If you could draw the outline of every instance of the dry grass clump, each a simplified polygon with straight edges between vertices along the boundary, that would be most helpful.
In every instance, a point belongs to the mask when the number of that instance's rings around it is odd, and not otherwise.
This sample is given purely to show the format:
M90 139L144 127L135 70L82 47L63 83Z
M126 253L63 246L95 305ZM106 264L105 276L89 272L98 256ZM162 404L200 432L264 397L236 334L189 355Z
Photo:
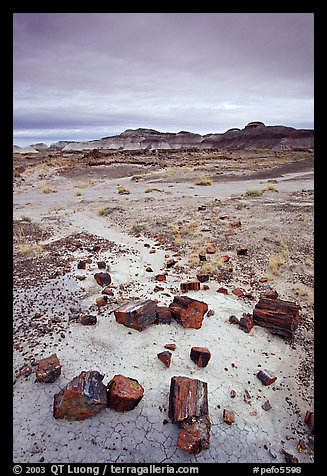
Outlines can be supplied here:
M53 187L51 187L46 185L45 185L41 187L41 191L46 194L52 193L56 193L57 191L58 190Z
M197 185L204 186L208 186L212 185L212 181L210 177L206 175L200 177L194 182L196 186Z
M145 224L133 224L131 229L133 233L141 233L147 231L147 225Z
M122 205L117 204L117 205L108 206L106 207L102 207L98 208L98 215L101 216L107 216L111 214L115 211L121 211L124 209Z
M274 275L278 275L279 273L288 262L289 252L289 250L285 247L283 248L282 248L278 254L273 254L269 256L268 265L269 263L269 268L272 274Z
M245 194L248 197L261 197L265 191L265 189L250 189L246 191Z
M124 195L128 195L132 192L126 187L121 185L118 185L117 188L118 193Z
M21 227L15 227L13 233L14 237L14 241L17 243L19 252L24 254L39 253L43 251L43 246L40 242L36 243L32 243L28 241Z

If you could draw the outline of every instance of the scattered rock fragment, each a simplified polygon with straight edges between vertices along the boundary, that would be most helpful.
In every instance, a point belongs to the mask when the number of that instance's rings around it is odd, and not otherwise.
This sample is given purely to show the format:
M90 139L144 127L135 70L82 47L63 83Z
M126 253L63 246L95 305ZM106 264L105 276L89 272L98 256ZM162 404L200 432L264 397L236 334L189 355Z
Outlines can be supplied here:
M217 292L225 295L228 295L228 291L227 289L223 287L219 287L217 290Z
M192 347L191 350L190 354L190 358L200 367L206 367L211 357L211 353L210 353L209 349L208 349L204 347Z
M144 395L144 390L137 380L135 379L118 374L113 377L107 386L107 406L120 412L129 411L134 409L138 404Z
M83 371L80 375L71 380L63 389L54 396L53 414L54 418L59 419L64 418L71 421L74 420L84 420L84 419L95 415L106 409L107 405L107 393L106 386L102 383L103 377L98 371Z
M209 254L215 254L217 250L215 246L213 245L209 245L206 249L206 253Z
M166 268L170 268L176 264L177 262L177 260L172 258L172 259L167 260L166 264Z
M226 423L230 425L235 422L235 412L233 410L229 410L225 409L223 411L223 419Z
M268 290L267 292L266 290L265 296L266 298L273 299L277 299L278 297L278 292L275 290Z
M80 269L86 269L86 261L84 260L80 260L77 265L77 268Z
M96 298L96 304L98 308L102 307L106 305L108 301L108 295L104 294L106 295L99 296L101 297Z
M158 359L162 361L167 367L171 367L170 366L172 355L172 353L171 352L167 350L168 351L164 351L157 354Z
M197 277L198 281L202 282L201 283L209 281L209 274L202 273L198 273L196 277Z
M268 372L263 370L260 370L257 374L257 378L266 386L270 385L276 381L277 379L278 378L274 376Z
M166 344L165 343L164 348L174 351L176 348L176 344L172 343L167 343L169 344Z
M205 253L199 253L198 258L199 256L199 260L202 262L205 262L206 261L206 257Z
M201 328L204 315L208 310L208 306L206 303L184 296L175 296L173 302L169 305L173 318L184 327L189 328L193 328L197 329Z
M270 400L266 400L262 406L262 409L266 411L269 411L272 407L269 401Z
M230 392L230 396L231 398L235 398L236 396L236 391L232 389Z
M107 267L106 262L104 261L98 261L97 264L98 268L101 269L106 269Z
M94 315L86 314L88 315L84 315L80 316L79 321L81 324L86 326L95 325L97 322L97 317Z
M155 279L158 281L166 281L166 273L161 273L163 274L159 274L155 276Z
M240 246L237 250L237 255L242 256L244 256L248 254L248 248L244 246Z
M36 374L36 380L39 382L51 383L55 381L59 377L61 373L61 365L59 360L56 354L53 354L46 358L39 360L37 365Z
M157 303L149 299L147 300L138 301L138 300L127 303L124 304L114 311L114 314L117 322L126 326L134 329L140 331L152 324L157 320Z
M232 291L232 293L238 297L240 297L244 296L244 291L242 289L238 288L234 288Z
M109 286L107 285L111 284L111 276L108 274L110 273L102 272L98 272L100 273L95 273L94 276L95 279L98 284L103 287L104 286Z

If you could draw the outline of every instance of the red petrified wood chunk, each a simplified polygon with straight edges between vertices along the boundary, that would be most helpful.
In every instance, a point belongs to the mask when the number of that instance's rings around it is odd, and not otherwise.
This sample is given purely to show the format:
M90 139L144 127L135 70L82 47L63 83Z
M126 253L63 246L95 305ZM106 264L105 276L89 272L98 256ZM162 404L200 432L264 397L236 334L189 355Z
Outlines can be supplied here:
M137 380L132 378L126 377L120 374L114 376L112 380L108 383L107 388L107 406L114 409L119 412L128 411L134 409L138 404L142 398L144 394L144 390Z
M188 281L180 284L180 287L181 291L186 292L190 290L196 291L200 290L200 283L197 281Z
M155 301L149 300L134 301L124 304L114 311L114 314L117 322L131 328L141 331L146 327L155 322L157 318L157 304Z
M208 413L208 396L207 383L200 380L181 376L174 376L171 380L169 400L169 404L168 417L175 423L179 423L181 428L177 442L177 446L191 454L195 454L209 447L210 433L210 421Z
M277 378L266 371L260 370L257 374L257 376L262 383L266 386L270 385L276 381L277 379Z
M36 380L39 382L51 383L55 381L59 377L61 373L61 365L59 360L56 354L50 356L39 361L36 372Z
M300 306L293 302L285 301L278 299L270 299L262 296L259 301L255 306L253 313L254 324L267 328L272 333L287 337L288 338L292 338L299 323L299 314Z
M190 354L190 358L200 367L206 367L211 357L211 353L210 352L207 348L203 347L192 347L191 350Z
M172 343L167 343L169 344L165 344L164 347L167 349L174 351L176 348L176 344Z
M59 392L54 397L53 416L57 419L64 418L68 420L83 420L86 418L93 416L106 409L107 405L107 395L106 386L102 383L103 377L98 371L83 371L80 375L76 377L70 382Z
M208 306L206 303L184 296L175 296L173 302L169 306L172 313L172 317L184 327L189 328L193 328L197 329L201 328L204 315L208 310Z
M196 454L200 453L204 449L208 449L210 440L210 430L211 424L208 416L207 415L197 418L193 417L188 420L183 421L180 425L181 429L178 436L177 443L177 447L191 454Z
M168 351L164 351L157 354L158 359L162 361L167 367L171 367L170 366L172 355L172 353L171 352L167 350Z
M157 306L156 311L157 317L157 321L155 321L159 324L170 324L171 322L172 317L170 308L167 306Z
M239 321L239 325L240 327L244 332L249 333L252 328L254 324L252 315L248 313L243 313L243 314Z

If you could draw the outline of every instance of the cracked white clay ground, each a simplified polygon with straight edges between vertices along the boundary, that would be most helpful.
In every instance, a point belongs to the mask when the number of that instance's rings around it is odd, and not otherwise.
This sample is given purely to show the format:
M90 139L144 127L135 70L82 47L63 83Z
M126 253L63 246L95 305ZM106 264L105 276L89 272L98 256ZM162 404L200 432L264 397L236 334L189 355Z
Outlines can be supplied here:
M158 283L153 276L163 270L166 259L174 254L148 237L128 235L119 220L114 224L95 212L102 202L116 200L129 207L130 217L137 212L141 224L146 213L145 207L163 203L146 201L139 205L143 186L124 179L118 180L132 189L131 197L119 197L116 192L117 180L106 180L83 192L83 199L74 198L71 184L62 177L53 176L57 192L45 196L36 184L14 194L14 218L19 219L23 213L35 223L52 227L52 235L44 243L55 243L57 239L83 232L109 240L114 243L111 249L102 249L86 270L77 270L77 263L87 255L84 248L71 251L71 270L64 275L46 279L25 288L21 285L14 286L14 336L22 338L22 351L14 350L14 369L21 367L31 355L38 359L56 352L62 365L62 375L52 384L36 383L34 374L15 378L13 404L14 462L82 463L111 462L140 463L244 462L285 462L282 449L297 456L300 462L313 462L312 439L304 422L305 411L312 408L312 395L306 396L296 376L306 353L299 343L292 345L256 325L248 335L227 321L231 314L241 318L242 312L252 312L255 301L240 299L230 293L226 296L215 291L222 284L210 281L210 289L190 292L186 295L206 302L214 314L205 317L201 329L185 329L174 321L169 325L153 325L140 332L116 323L112 310L119 305L113 304L96 310L95 299L102 293L94 278L98 260L106 261L118 296L126 300L136 297L158 299L161 304L169 305L181 282L193 276L182 253L179 266L185 266L186 274L172 268L165 283ZM137 379L144 388L144 397L133 411L122 413L107 409L98 415L83 421L73 422L53 419L52 412L54 395L83 370L97 370L103 375L105 384L118 373ZM179 428L168 419L168 404L170 380L173 375L184 375L208 382L208 398L211 427L210 447L197 455L190 455L176 447ZM301 183L297 176L290 181L283 180L279 193L266 198L266 206L292 202L292 194L304 189L312 190L312 177L303 174ZM61 319L59 328L37 339L33 338L33 329L16 327L17 323L27 322L35 313L40 313L43 319L54 317ZM96 326L86 327L68 320L71 305L96 314L98 318ZM189 357L191 346L209 347L212 357L207 367L199 369ZM278 378L273 386L264 387L255 375L261 369L268 369ZM225 193L217 185L200 190L199 204ZM169 203L181 204L181 190L161 183L160 187L170 193L163 198ZM176 343L169 369L157 357L167 343ZM235 423L227 426L222 417L224 408L235 411ZM238 182L228 189L242 194L250 185ZM194 200L194 190L188 189L182 193L190 194L188 205ZM297 451L300 439L305 442L305 451ZM272 408L266 412L262 407L268 399ZM288 299L286 288L280 287L278 291L285 291L281 298ZM76 274L87 276L84 281L76 280ZM165 289L158 293L153 290L157 284ZM156 253L151 254L145 243L156 249ZM155 196L162 196L164 192L154 192ZM237 392L231 399L230 390ZM150 265L152 273L144 271ZM236 276L232 286L238 284Z

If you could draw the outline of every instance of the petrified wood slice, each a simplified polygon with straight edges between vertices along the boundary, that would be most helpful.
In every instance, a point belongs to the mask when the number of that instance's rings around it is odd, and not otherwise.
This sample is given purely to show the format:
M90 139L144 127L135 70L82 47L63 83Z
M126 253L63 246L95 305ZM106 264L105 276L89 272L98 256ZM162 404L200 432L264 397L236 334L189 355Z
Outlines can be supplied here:
M254 308L253 313L254 324L267 328L271 332L289 338L293 337L295 331L299 323L299 316L300 306L293 302L285 301L278 299L270 299L262 296Z
M204 302L193 299L186 296L175 296L173 302L169 306L171 310L173 318L178 322L184 327L189 328L193 328L197 329L201 328L204 315L208 310L208 305Z
M188 418L197 417L208 415L208 394L207 383L197 379L194 379L182 376L175 376L171 378L168 417L174 422L180 422Z
M200 367L206 367L211 357L211 353L210 353L209 349L202 347L192 347L191 350L190 354L190 358Z
M39 382L51 383L55 381L59 377L61 373L61 365L59 360L56 354L50 356L39 361L36 372L36 380Z
M135 301L124 304L114 311L114 314L117 322L131 328L141 331L146 327L155 322L157 318L157 305L155 301L149 300L145 300L141 301Z
M133 410L138 404L142 398L144 394L144 390L137 380L135 379L118 374L114 376L112 380L108 383L107 388L107 406L116 410L120 412Z
M103 377L98 371L83 371L80 375L76 377L70 382L59 392L54 397L53 416L57 419L64 418L68 420L83 420L97 414L107 408L107 395L106 386L102 383Z

